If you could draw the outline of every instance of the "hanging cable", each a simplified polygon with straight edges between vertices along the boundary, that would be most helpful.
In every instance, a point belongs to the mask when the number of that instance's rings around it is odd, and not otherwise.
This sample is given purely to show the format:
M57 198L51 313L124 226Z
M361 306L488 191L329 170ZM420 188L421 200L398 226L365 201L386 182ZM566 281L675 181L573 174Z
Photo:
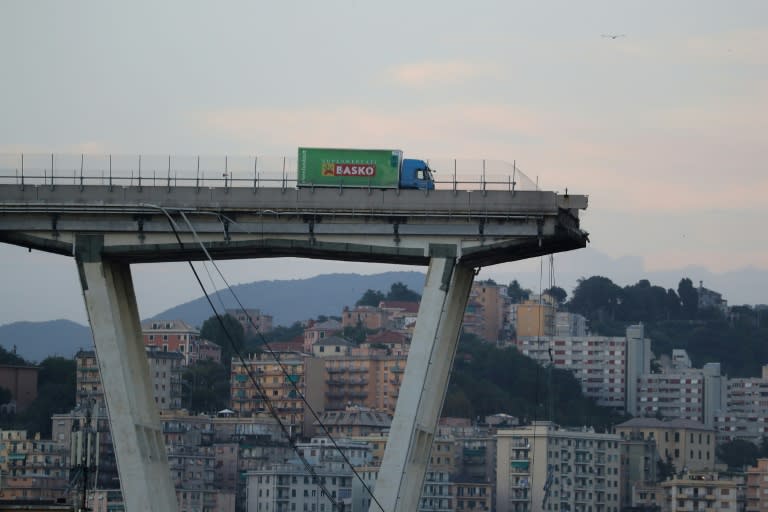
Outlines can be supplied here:
M320 427L338 452L349 466L355 476L360 482L366 491L374 501L382 512L384 511L382 506L375 497L373 492L364 480L355 469L348 457L337 443L335 439L322 421L292 378L287 370L269 344L265 337L254 323L251 317L216 263L212 258L189 220L183 211L179 211L188 228L206 256L224 283L249 323L259 335L262 345L266 347L269 353L280 368L286 379L290 383L297 395L302 401Z
M240 300L212 257L184 212L183 210L178 210L195 240L230 292L252 327L256 330L262 342L292 387L335 448L349 466L355 476L382 512L384 512L383 507L376 498L372 490L356 470L351 462L312 407L308 402L296 383L291 377L286 368L253 321ZM166 209L158 206L168 218L179 242L183 246L176 229L175 222ZM230 342L233 346L233 350L239 357L251 379L254 380L239 351L234 347L234 343L227 333ZM218 321L223 326L223 320ZM214 312L213 304L209 301ZM190 266L194 269L190 261Z
M204 286L197 271L191 261L187 261L221 328L228 340L233 351L237 356L255 388L274 419L275 419L291 447L301 460L304 467L312 477L313 481L320 487L322 493L331 503L333 510L344 511L336 501L318 476L316 471L303 455L292 438L290 432L283 422L280 418L266 392L251 372L242 354L235 344L232 336L227 329L222 317L216 310L211 299ZM184 244L179 235L176 223L165 208L159 207L167 217L179 245L183 250Z

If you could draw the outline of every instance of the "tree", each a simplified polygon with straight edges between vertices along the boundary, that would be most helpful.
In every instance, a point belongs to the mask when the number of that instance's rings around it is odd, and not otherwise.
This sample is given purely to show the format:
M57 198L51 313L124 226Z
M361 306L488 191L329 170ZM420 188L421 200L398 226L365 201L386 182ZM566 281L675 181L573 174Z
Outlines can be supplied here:
M300 322L296 321L292 325L287 327L283 326L278 326L265 335L269 343L275 342L288 341L298 336L303 334L305 326ZM255 340L251 340L251 344L248 346L256 345L260 345L262 341L262 337L258 335Z
M49 357L41 362L38 377L38 396L20 416L20 421L24 428L31 433L39 432L43 438L51 436L51 418L53 414L68 412L74 407L76 392L76 364L74 360L60 357Z
M220 322L219 317L215 316L211 317L203 323L200 333L201 337L219 345L222 350L222 362L228 369L235 351L242 352L244 345L244 331L242 326L238 320L230 315L223 315Z
M30 364L14 352L10 352L0 345L0 364L26 366Z
M220 410L228 406L229 396L229 373L223 365L214 361L202 360L186 368L182 375L183 384L182 389L182 403L191 411L195 413L202 412L211 412Z
M657 482L662 482L674 476L676 472L676 470L673 462L671 456L667 456L666 461L661 458L657 459Z
M665 302L665 308L667 315L667 320L679 319L681 312L681 303L678 294L671 288L667 290Z
M569 310L583 315L592 321L614 320L616 310L621 302L622 289L607 278L602 276L593 276L586 279L580 278L569 303Z
M716 450L716 454L718 458L728 465L729 468L742 468L755 465L759 452L758 446L751 442L740 439L735 440L719 445Z
M351 341L356 344L359 345L365 341L366 337L375 331L366 328L364 324L359 320L355 326L349 325L343 329L342 334L344 339Z
M544 291L544 293L548 295L554 299L560 305L564 303L567 297L567 292L561 287L554 286Z
M686 277L680 280L678 287L678 294L680 298L682 306L682 314L685 319L695 319L698 308L698 292L693 286L691 279Z
M507 296L511 299L512 303L520 303L529 298L532 293L532 291L528 289L523 289L517 280L513 280L507 288Z
M420 302L422 296L411 290L403 282L397 282L392 284L389 292L386 297L387 301Z
M378 307L381 301L385 300L385 296L382 292L370 289L368 289L363 295L356 303L356 306L365 306Z
M4 387L0 387L0 405L6 404L12 401L13 397L12 392L8 389Z

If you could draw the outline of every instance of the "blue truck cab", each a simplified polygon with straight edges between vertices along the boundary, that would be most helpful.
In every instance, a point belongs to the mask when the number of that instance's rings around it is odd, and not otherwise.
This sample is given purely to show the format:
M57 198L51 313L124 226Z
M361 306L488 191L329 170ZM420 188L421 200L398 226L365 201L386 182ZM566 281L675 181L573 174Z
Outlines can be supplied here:
M425 161L416 159L403 159L402 164L399 181L399 188L404 189L411 189L434 190L435 186L434 180L431 169Z

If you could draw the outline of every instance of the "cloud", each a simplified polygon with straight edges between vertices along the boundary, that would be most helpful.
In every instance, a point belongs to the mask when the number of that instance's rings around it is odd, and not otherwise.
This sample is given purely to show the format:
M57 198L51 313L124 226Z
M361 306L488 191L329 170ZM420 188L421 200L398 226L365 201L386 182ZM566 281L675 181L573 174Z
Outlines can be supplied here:
M605 121L525 106L489 103L470 103L394 109L345 105L306 109L292 108L223 109L200 112L193 115L192 122L203 134L218 135L243 141L253 153L252 141L259 141L263 148L295 141L295 146L283 148L290 156L298 145L357 147L397 147L411 155L434 159L438 157L515 160L533 180L539 175L545 188L591 194L596 206L641 212L646 211L690 212L699 209L743 207L764 207L763 191L768 189L768 178L756 171L755 158L766 151L755 139L765 131L759 105L762 95L722 105L705 105L698 109L672 108L607 129ZM708 127L697 131L701 118ZM723 115L724 123L717 123L719 113Z
M248 142L256 141L267 146L289 140L296 140L296 146L303 145L361 147L396 147L425 154L444 155L456 152L472 155L482 155L489 158L507 154L499 140L512 141L517 138L530 138L539 136L550 123L542 115L524 107L488 104L458 104L406 108L365 107L353 105L340 105L323 108L277 108L227 109L199 112L192 115L192 121L203 133L218 134ZM491 138L490 142L476 134L482 134ZM403 147L403 141L409 141L409 147Z
M388 75L395 84L402 86L415 88L432 87L436 84L459 83L470 79L489 75L491 71L491 66L473 61L455 60L447 61L431 61L403 64L390 69Z

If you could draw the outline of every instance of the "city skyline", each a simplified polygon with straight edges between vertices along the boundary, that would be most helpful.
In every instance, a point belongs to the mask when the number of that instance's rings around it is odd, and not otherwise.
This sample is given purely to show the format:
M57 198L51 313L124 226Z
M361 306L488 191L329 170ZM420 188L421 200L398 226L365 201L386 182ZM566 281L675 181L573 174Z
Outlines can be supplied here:
M495 1L470 10L458 3L390 4L385 8L336 2L321 5L261 7L242 2L216 7L200 3L136 4L126 7L77 2L70 4L9 2L0 7L0 51L9 79L0 84L0 153L294 154L298 145L401 148L407 156L512 159L544 188L591 196L582 223L591 236L592 258L632 266L632 275L699 267L707 286L708 276L748 269L764 277L768 269L768 239L757 236L768 211L761 193L768 184L758 166L768 155L762 136L768 126L768 73L764 66L768 6L761 1L741 2L737 8L714 2L680 2L670 6L628 6L602 2L509 5ZM14 294L3 322L61 318L85 321L74 261L2 245L0 274ZM135 267L140 308L145 316L200 295L183 265ZM337 271L380 272L393 267L304 260L267 260L223 264L231 282L304 277ZM538 260L483 270L483 276L538 272ZM738 290L726 290L733 303L762 303L747 278ZM577 255L555 256L559 268L583 264Z

